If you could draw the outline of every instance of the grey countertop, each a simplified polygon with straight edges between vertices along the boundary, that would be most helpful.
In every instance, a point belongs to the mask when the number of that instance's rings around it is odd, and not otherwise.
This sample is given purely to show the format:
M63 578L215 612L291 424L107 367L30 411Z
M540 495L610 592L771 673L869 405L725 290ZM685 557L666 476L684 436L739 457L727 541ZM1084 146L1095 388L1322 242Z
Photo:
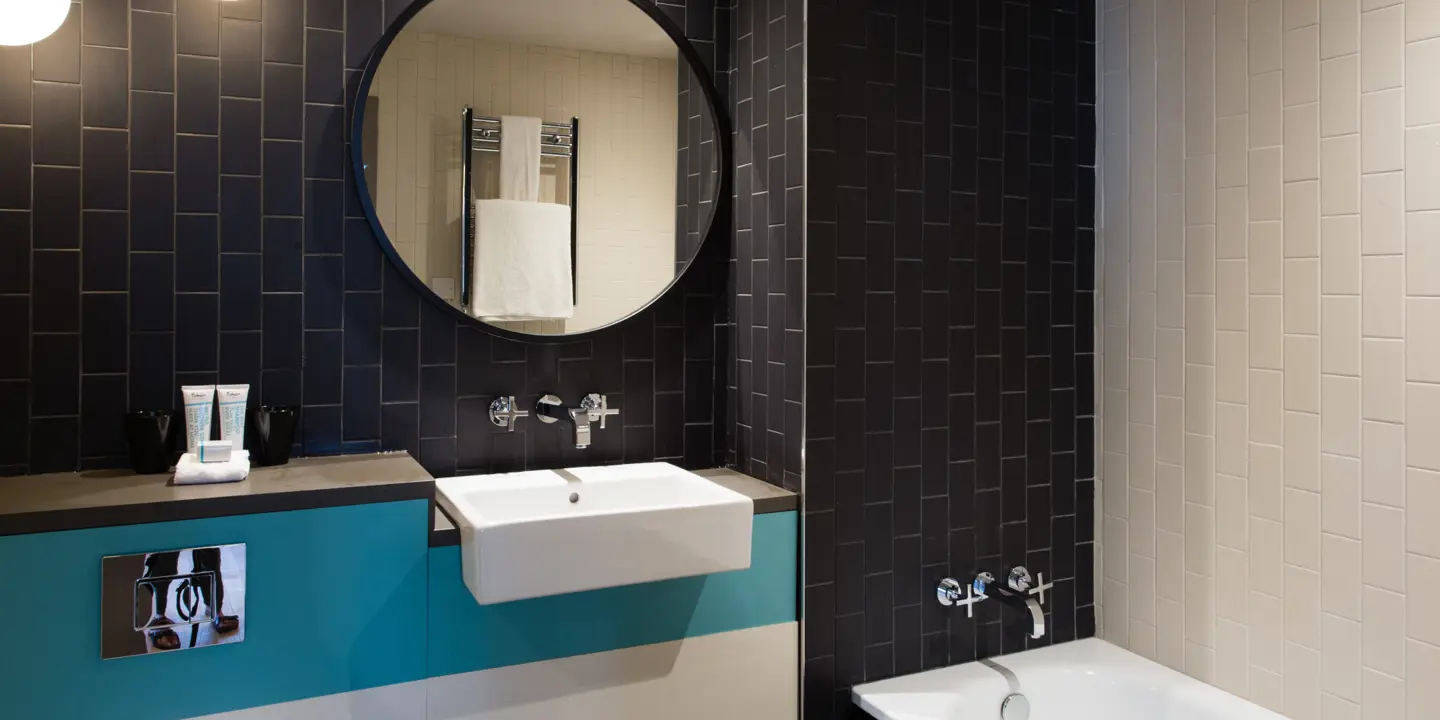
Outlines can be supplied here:
M433 502L435 484L431 475L405 452L295 459L283 466L253 469L245 482L174 486L166 474L141 475L115 470L49 474L0 479L0 536L282 511L416 499L431 500L435 510L430 545L458 545L458 531ZM756 514L796 510L800 502L796 494L730 469L720 468L696 471L698 475L752 498Z
M253 469L245 482L176 486L169 483L169 474L141 475L115 470L48 474L0 479L0 536L7 535L292 510L415 499L433 499L433 478L408 453L395 453L295 459L283 466Z
M754 503L754 514L762 514L795 510L799 508L799 495L728 468L717 468L695 471L697 474L725 487L748 496ZM429 543L434 547L456 545L460 542L458 530L436 503L434 513L434 523Z

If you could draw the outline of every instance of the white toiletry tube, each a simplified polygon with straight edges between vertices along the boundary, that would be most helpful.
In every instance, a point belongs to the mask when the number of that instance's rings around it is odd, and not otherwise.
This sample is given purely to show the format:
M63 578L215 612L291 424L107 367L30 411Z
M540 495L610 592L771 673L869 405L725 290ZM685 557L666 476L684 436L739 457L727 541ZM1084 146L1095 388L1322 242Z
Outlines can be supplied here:
M215 385L206 385L202 386L182 386L182 395L186 426L187 452L196 453L201 442L210 440L212 412L215 393Z
M221 437L222 440L230 441L235 449L242 449L249 386L245 384L235 384L233 385L218 385L216 389L218 395Z

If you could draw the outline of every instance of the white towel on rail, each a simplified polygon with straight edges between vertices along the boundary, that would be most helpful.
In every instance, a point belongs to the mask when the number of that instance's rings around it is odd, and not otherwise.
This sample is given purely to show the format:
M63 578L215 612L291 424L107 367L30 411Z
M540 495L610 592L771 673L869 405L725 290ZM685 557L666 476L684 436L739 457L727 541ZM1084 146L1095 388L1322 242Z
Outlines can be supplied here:
M471 305L472 314L485 320L522 320L571 318L574 311L571 247L571 215L569 206L551 203L496 199L476 201L476 237L473 269L474 289Z
M541 140L541 120L534 116L501 116L500 165L500 181L499 198L507 200L538 202L540 198Z

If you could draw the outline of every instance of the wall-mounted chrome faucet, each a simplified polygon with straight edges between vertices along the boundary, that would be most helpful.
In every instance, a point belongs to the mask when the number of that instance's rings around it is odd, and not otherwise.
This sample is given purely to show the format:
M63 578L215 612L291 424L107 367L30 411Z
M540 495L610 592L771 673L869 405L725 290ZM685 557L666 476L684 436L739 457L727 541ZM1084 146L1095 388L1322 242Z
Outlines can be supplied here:
M563 419L568 419L575 425L575 441L577 449L586 449L591 443L591 424L597 422L602 430L606 428L606 418L620 414L618 409L609 407L606 396L600 394L592 393L585 396L578 407L565 408L560 398L554 395L545 395L537 403L535 413L542 422L553 423Z
M973 617L973 605L993 597L1008 606L1028 611L1031 622L1030 637L1037 638L1044 636L1046 630L1043 607L1046 592L1053 588L1053 582L1045 583L1043 573L1037 574L1033 580L1025 566L1015 566L1008 575L1004 586L998 585L995 576L988 572L979 572L969 585L963 586L953 578L943 578L936 588L937 600L944 606L965 607L968 617Z

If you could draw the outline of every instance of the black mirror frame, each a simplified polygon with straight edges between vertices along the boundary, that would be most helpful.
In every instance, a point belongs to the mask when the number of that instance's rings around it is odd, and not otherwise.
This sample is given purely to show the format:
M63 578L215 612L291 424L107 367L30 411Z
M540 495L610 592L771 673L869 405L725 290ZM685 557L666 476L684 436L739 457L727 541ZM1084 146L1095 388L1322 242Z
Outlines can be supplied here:
M598 327L576 333L549 335L524 333L486 323L442 299L403 260L379 221L365 176L362 138L366 97L385 52L412 18L434 0L416 0L397 16L371 50L354 96L349 128L351 171L357 195L367 221L388 260L401 276L425 299L458 320L467 321L484 332L497 336L530 343L562 343L593 338L598 334L614 328L646 311L676 289L701 256L717 229L716 218L731 214L733 171L733 135L731 121L723 99L701 57L679 26L651 0L627 0L635 7L643 12L669 36L685 59L706 98L715 127L718 182L716 197L699 245L681 270L663 290L628 315Z

